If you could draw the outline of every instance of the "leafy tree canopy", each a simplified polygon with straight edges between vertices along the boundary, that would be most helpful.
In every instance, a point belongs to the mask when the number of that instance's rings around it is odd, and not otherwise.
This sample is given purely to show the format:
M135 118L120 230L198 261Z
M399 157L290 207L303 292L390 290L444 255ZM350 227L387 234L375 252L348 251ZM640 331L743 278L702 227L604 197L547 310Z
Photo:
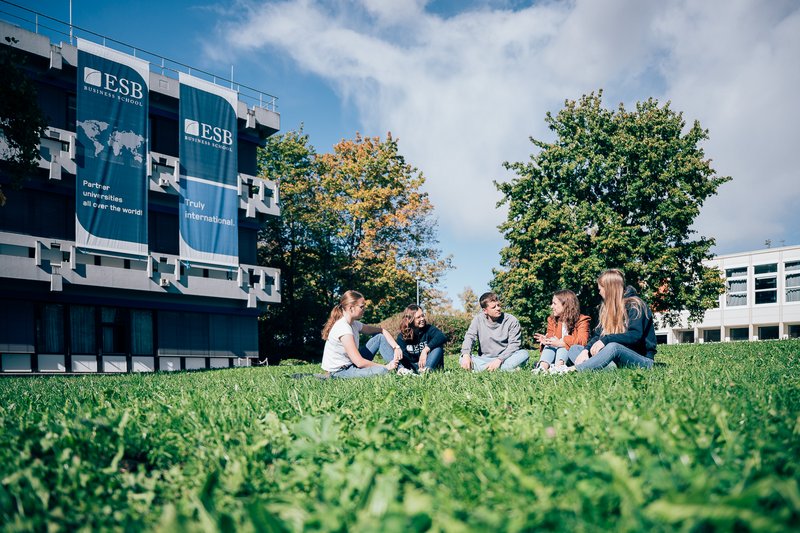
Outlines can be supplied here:
M12 182L17 184L29 174L37 169L39 157L39 142L46 126L45 120L37 101L36 89L23 69L24 55L12 47L18 42L15 38L6 36L0 46L0 111L0 167L11 176ZM6 198L0 187L0 206L5 205Z
M368 322L376 322L397 312L416 300L416 279L422 280L423 300L441 301L441 294L434 289L440 277L450 266L450 259L439 257L432 204L421 188L425 178L400 155L397 140L388 135L386 139L356 135L355 139L341 141L327 154L317 154L302 130L271 137L260 155L261 176L280 182L282 216L269 220L260 237L260 251L262 263L282 268L282 305L270 307L263 323L270 352L290 353L294 356L319 354L319 334L331 308L345 290L354 289L364 293L370 304L364 319Z
M552 143L530 138L538 151L526 162L504 163L518 175L511 182L495 184L504 196L500 203L509 205L508 220L499 226L509 244L501 251L502 271L496 271L492 285L528 326L543 327L552 292L565 287L579 294L583 312L595 313L600 300L595 278L605 268L622 268L628 280L655 309L664 313L666 322L675 323L681 310L689 310L691 320L699 320L705 310L715 306L723 284L718 270L704 266L703 261L712 257L713 238L696 237L690 228L705 200L730 178L717 176L699 144L709 136L696 120L689 128L680 113L652 98L638 103L631 112L621 104L615 111L602 107L602 91L583 96L579 101L567 101L558 115L546 114L546 122L556 138Z

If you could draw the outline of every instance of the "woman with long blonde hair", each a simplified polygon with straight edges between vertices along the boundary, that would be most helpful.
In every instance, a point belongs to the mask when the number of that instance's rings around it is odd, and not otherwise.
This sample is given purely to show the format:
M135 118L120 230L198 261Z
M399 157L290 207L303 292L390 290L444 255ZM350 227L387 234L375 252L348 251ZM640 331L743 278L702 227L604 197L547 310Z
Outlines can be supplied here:
M632 287L626 286L623 272L617 269L610 269L603 272L598 278L597 282L602 302L600 309L599 323L595 330L595 336L587 342L588 349L584 350L577 356L574 369L580 371L601 369L613 363L617 366L627 366L652 368L656 351L656 338L652 312Z
M396 368L401 355L400 347L386 329L363 324L359 321L363 316L366 305L366 301L362 294L356 291L348 290L342 296L339 303L332 308L330 315L322 331L322 337L325 341L322 363L322 368L333 378L346 378L369 377L388 373ZM374 335L364 347L360 347L359 337L361 333ZM387 364L380 364L372 361L379 350Z

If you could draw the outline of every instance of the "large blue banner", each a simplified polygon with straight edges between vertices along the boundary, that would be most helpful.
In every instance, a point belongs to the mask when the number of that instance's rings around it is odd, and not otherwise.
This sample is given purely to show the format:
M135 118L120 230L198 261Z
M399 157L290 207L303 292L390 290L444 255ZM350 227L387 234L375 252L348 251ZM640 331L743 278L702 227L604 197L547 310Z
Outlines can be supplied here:
M137 255L148 255L147 236L147 155L148 151L147 132L149 86L149 64L145 61L78 38L77 98L76 102L77 148L76 205L76 245L94 249Z
M237 122L236 109L238 98L235 92L185 74L180 73L180 211L180 258L193 262L233 266L238 265L238 173Z

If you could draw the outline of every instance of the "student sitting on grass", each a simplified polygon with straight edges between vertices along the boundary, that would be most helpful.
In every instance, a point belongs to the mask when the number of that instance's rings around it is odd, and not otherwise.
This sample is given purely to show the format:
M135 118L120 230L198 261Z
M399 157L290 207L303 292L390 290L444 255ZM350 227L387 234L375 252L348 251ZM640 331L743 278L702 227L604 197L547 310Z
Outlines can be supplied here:
M425 372L431 370L443 369L443 346L447 340L446 335L433 325L428 324L424 310L416 304L410 304L404 311L399 334L396 340L401 347L402 357L399 363L400 367L419 372Z
M572 362L583 349L589 339L590 317L580 314L580 304L574 292L570 290L559 290L554 293L551 302L551 314L547 320L547 329L544 335L538 333L534 335L536 341L542 345L540 359L533 370L533 373L546 372L555 362L555 366L562 366L567 364L570 360L568 353L574 354L572 358Z
M595 330L595 335L588 343L589 349L582 350L569 370L585 371L600 369L614 363L617 367L626 366L652 368L656 351L656 339L652 312L631 286L626 287L623 273L616 269L610 269L603 272L598 279L598 288L603 301L600 308L600 321Z
M363 316L366 305L365 299L360 293L351 290L344 293L338 305L334 306L322 331L322 337L325 341L322 363L322 367L332 378L348 378L369 377L388 373L396 368L401 355L401 350L387 330L377 327L362 324L359 320ZM367 342L365 347L359 348L359 333L376 334ZM387 364L383 365L372 361L379 350Z
M529 356L526 350L521 349L521 330L519 322L514 316L503 312L498 296L492 292L487 292L482 295L479 300L482 311L473 318L467 331L462 345L460 363L461 367L467 370L482 371L493 371L498 369L506 371L511 371L522 365L528 360ZM478 342L478 356L471 356L472 348L476 341Z

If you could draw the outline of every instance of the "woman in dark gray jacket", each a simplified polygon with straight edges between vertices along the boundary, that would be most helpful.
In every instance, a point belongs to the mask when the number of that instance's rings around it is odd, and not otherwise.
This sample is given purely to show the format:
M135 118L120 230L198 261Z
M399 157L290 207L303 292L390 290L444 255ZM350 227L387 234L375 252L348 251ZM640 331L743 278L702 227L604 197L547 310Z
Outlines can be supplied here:
M617 367L626 366L652 368L656 351L656 338L652 312L631 286L626 287L623 273L616 269L610 269L603 272L598 279L598 286L603 302L600 309L600 322L595 330L595 335L587 344L588 349L583 350L575 360L575 371L595 370L606 367L613 362Z
M443 346L448 338L436 327L427 323L424 310L416 304L410 304L404 311L399 335L396 340L402 351L402 357L398 366L418 372L425 372L430 370L443 369Z

